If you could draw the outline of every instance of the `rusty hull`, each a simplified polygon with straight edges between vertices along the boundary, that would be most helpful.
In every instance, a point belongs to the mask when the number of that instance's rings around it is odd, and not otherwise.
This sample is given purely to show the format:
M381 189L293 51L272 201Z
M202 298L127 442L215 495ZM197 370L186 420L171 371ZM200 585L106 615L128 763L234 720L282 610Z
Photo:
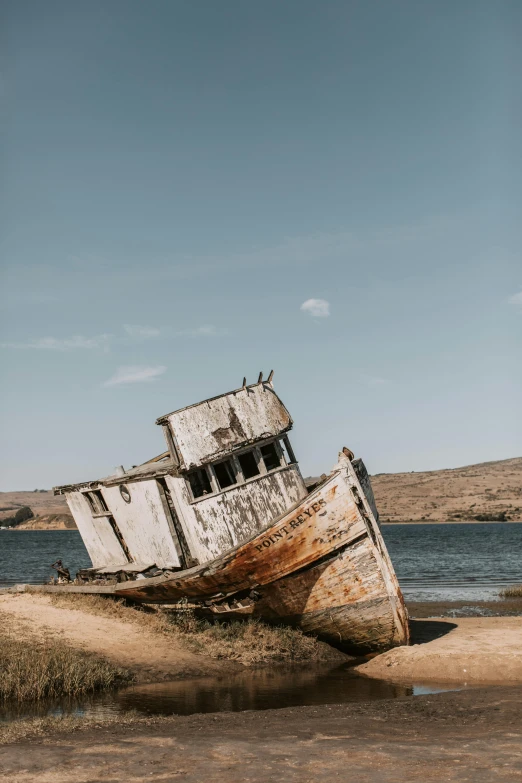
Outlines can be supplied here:
M408 643L408 620L403 598L376 520L349 458L341 453L339 464L327 480L303 500L272 523L262 532L209 563L183 572L115 585L114 594L145 603L175 603L181 600L204 601L226 610L232 601L246 601L248 613L273 622L290 623L329 641L339 643L352 652L377 651Z

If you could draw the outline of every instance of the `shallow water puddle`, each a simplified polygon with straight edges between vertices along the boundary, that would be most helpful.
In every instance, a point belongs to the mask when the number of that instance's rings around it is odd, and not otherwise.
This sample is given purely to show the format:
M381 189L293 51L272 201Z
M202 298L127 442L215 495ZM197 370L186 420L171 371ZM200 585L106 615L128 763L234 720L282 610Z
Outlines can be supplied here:
M288 707L330 704L406 697L459 689L459 686L437 686L432 683L417 683L413 685L402 685L358 675L350 666L343 665L334 667L302 667L249 670L233 675L183 680L135 686L78 701L66 700L26 707L0 709L0 720L12 720L20 717L68 714L98 716L118 714L132 710L149 715L186 715L227 711L261 710Z

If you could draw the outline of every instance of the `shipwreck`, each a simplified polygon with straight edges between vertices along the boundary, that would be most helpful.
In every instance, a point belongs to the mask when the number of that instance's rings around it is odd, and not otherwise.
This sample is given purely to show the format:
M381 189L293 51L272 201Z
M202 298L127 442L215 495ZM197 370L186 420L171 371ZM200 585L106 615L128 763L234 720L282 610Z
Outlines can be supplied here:
M259 617L270 622L291 624L354 652L378 651L408 643L408 618L400 588L379 528L378 517L369 476L362 461L344 447L332 472L305 484L288 436L294 421L273 388L273 371L265 382L261 374L257 382L165 415L156 420L164 432L167 450L144 464L95 481L56 487L54 492L65 496L91 559L93 568L81 570L72 584L48 586L41 589L112 594L145 603L161 603L180 608L188 606L221 617Z

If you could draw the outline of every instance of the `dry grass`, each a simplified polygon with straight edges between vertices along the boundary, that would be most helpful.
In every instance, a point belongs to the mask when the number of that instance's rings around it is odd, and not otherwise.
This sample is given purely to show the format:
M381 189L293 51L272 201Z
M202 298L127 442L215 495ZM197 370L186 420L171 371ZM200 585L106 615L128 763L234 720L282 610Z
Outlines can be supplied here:
M22 629L3 615L0 630L0 700L20 702L37 701L47 698L67 696L82 696L96 691L110 689L132 681L133 675L103 659L75 649L50 636L44 641L35 638L26 630Z
M313 637L304 635L300 630L282 626L270 626L258 620L237 621L212 623L195 617L192 611L173 611L152 606L138 607L126 605L123 600L92 595L72 594L51 594L50 599L54 606L78 610L137 624L154 633L173 635L190 650L213 658L235 660L247 666L272 662L285 662L324 661L332 658L333 653L328 646L319 642Z
M239 621L212 624L208 622L196 619L193 615L177 613L171 617L172 626L194 652L205 654L213 658L235 660L247 666L270 662L292 662L317 661L327 657L328 648L319 644L314 637L306 636L300 630L282 626L270 626L258 620Z
M499 595L503 598L522 598L522 585L516 585L504 589L500 591Z

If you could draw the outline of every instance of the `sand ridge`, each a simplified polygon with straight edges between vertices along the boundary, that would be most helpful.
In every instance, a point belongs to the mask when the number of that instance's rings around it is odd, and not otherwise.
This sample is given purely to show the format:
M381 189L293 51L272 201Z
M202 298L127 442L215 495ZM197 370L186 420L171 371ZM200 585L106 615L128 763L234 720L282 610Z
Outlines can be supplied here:
M31 594L16 594L12 595L0 595L0 614L5 613L26 625L30 631L41 636L55 635L74 647L104 656L118 665L135 671L139 682L146 682L212 674L226 670L235 671L243 667L239 664L229 661L219 661L197 655L186 649L174 638L151 632L135 624L109 617L104 617L79 610L52 606L48 596Z
M395 648L374 658L367 663L357 667L358 673L378 678L390 679L399 682L429 681L441 683L494 684L522 683L522 617L474 617L448 620L411 621L414 643L416 630L421 637L424 629L429 628L429 640L406 647Z

